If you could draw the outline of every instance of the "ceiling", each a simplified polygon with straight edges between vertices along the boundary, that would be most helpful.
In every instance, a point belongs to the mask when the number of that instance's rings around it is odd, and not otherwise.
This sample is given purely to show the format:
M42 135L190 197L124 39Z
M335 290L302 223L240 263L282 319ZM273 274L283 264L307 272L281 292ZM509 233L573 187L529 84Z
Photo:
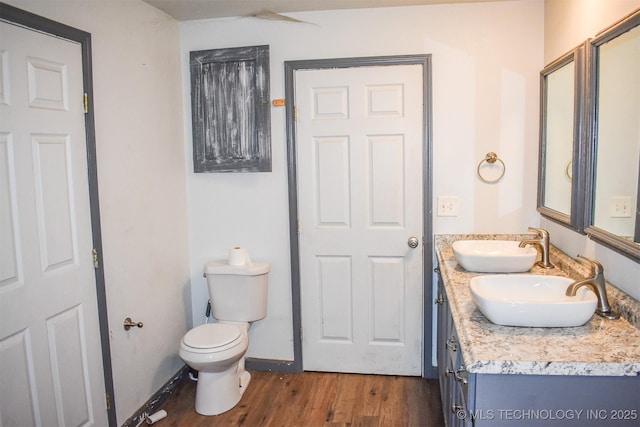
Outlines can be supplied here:
M438 4L487 2L492 1L517 1L515 0L143 0L180 21L184 21L239 16L253 16L271 19L278 19L273 13L282 14L292 12L369 8L384 7L407 6Z

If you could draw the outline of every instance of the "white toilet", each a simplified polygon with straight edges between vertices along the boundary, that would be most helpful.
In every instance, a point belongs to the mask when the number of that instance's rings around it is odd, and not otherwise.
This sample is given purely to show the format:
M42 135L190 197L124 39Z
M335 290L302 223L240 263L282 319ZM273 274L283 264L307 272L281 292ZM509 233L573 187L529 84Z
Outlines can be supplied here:
M195 411L203 415L217 415L234 407L240 400L250 381L250 373L244 369L245 354L248 347L248 330L251 322L262 319L266 316L267 286L270 267L269 263L248 263L241 265L232 265L225 261L211 261L205 264L205 274L208 285L212 314L219 322L205 324L188 331L181 341L179 354L186 364L198 371L198 382L196 392Z

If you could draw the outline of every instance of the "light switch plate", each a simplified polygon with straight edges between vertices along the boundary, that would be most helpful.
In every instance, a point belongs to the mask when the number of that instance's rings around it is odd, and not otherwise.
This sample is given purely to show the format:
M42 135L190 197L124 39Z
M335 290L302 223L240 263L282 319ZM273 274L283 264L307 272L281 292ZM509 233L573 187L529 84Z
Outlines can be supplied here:
M439 196L437 199L437 216L446 217L457 217L459 214L459 204L458 197L454 196Z
M610 218L631 218L631 197L621 196L616 197L610 197Z

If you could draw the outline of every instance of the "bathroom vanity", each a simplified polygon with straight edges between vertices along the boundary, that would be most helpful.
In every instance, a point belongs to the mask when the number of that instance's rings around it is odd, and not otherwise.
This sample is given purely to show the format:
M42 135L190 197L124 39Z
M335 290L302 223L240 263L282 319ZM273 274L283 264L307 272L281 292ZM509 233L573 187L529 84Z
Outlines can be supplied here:
M437 341L437 359L443 410L447 426L635 426L640 425L640 306L637 301L612 286L607 286L610 302L623 316L618 320L606 320L595 315L583 326L567 328L530 328L502 326L491 323L476 307L469 289L470 278L483 274L466 271L458 265L451 249L452 241L464 239L490 239L523 240L527 235L440 235L435 240L438 263L438 291L436 300L438 322ZM557 266L552 269L532 268L530 273L563 276L579 279L587 277L588 270L552 246L551 261Z

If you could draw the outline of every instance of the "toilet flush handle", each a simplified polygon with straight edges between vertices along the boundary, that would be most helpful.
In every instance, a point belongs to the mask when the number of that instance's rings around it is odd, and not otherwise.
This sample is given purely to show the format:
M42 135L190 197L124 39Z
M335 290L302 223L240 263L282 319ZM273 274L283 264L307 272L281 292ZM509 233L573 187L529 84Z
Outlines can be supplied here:
M141 328L143 327L143 323L141 322L133 322L130 317L127 317L124 321L124 327L125 331L127 331L131 328L133 327L137 327Z

